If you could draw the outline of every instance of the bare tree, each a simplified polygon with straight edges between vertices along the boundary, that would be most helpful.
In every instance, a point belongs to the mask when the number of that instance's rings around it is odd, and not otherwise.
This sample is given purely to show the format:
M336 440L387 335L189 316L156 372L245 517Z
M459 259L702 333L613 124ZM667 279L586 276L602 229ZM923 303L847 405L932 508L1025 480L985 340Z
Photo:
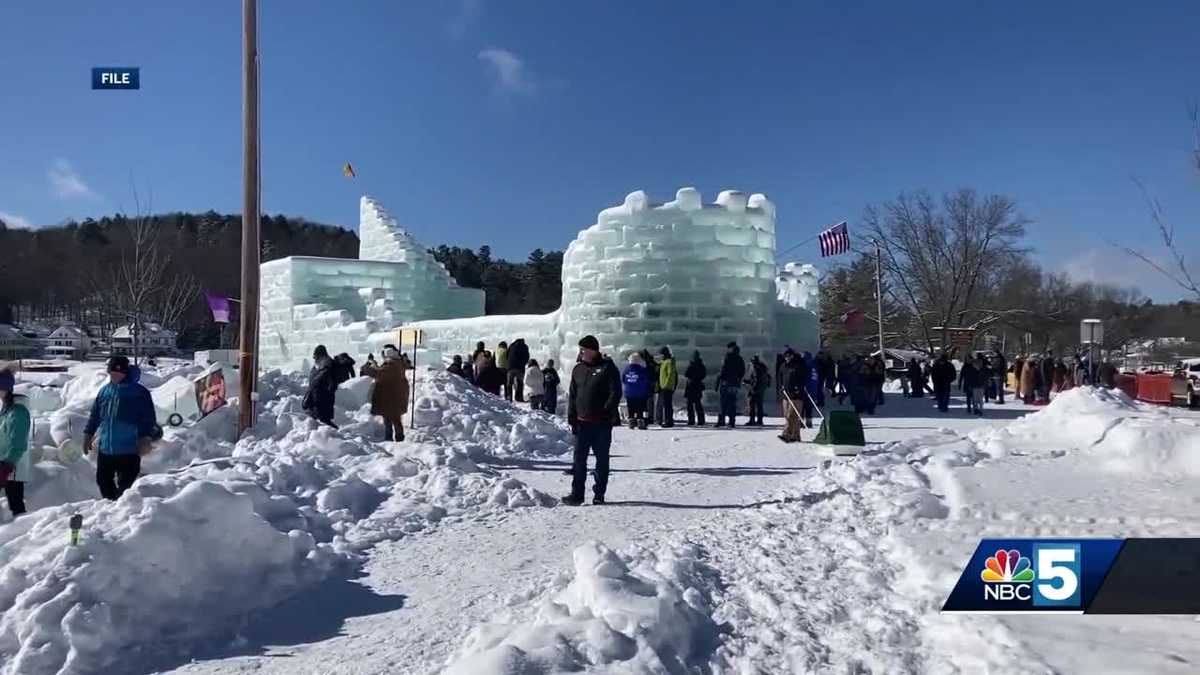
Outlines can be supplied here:
M1161 264L1140 250L1125 246L1117 246L1151 267L1189 294L1200 300L1200 284L1193 275L1176 236L1174 226L1165 215L1165 211L1159 201L1151 196L1144 184L1135 179L1146 200L1162 244L1171 262ZM1193 135L1192 161L1196 170L1200 172L1200 105L1191 105L1189 111Z
M931 350L938 344L948 344L948 328L986 320L1007 309L985 306L985 292L1000 270L1024 253L1019 244L1029 221L1018 213L1014 200L1000 195L979 196L974 190L963 189L943 196L940 205L927 193L901 194L896 200L865 209L864 223L871 237L879 242L882 250L882 266L891 296L911 314L926 347Z
M180 274L172 270L171 253L162 251L158 224L150 214L152 200L143 211L138 192L131 179L131 184L135 206L135 216L126 220L126 229L130 240L128 246L122 251L120 263L108 269L108 284L115 292L117 306L122 323L130 322L136 358L140 351L140 335L144 322L151 320L164 325L177 326L181 318L195 296L198 286L191 273Z

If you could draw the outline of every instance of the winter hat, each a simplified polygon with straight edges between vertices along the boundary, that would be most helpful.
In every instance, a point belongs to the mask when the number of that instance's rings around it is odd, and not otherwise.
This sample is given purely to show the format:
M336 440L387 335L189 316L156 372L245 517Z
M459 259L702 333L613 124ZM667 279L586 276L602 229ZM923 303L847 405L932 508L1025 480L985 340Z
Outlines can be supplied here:
M12 392L15 387L15 375L11 370L5 369L0 371L0 391L7 391Z
M628 358L628 362L635 365L644 366L646 365L645 361L640 353L635 352L630 354Z
M595 351L600 351L600 346L596 337L590 334L584 336L578 343L578 347L586 348Z
M119 356L112 356L107 363L107 372L115 372L128 373L130 364L127 357L118 355Z
M400 353L395 347L389 346L384 348L383 352L383 359L388 360L398 359L400 357Z
M664 356L666 357L670 357L671 353L668 347L664 346L660 349L659 353Z

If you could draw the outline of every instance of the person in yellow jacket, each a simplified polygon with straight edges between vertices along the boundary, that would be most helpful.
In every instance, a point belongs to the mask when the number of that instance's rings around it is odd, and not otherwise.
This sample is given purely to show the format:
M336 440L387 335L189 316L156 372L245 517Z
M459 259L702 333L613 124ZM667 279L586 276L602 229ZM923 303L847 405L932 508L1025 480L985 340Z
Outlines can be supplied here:
M659 362L657 387L658 391L657 401L658 409L656 416L663 428L669 428L674 426L672 401L674 393L678 383L678 375L676 363L668 347L664 346L660 351L661 358Z
M508 345L506 341L500 341L494 353L495 366L500 372L504 398L507 400L513 400L513 392L507 377L509 368Z

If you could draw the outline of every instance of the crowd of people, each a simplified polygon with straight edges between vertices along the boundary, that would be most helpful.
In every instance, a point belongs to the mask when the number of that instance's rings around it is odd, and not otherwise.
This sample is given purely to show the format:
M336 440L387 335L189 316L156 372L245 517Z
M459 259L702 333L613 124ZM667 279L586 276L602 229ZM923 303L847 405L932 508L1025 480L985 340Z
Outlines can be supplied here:
M759 354L746 361L737 342L729 342L712 384L718 406L715 427L734 429L744 400L747 427L764 426L767 396L773 384L785 423L779 438L786 443L801 442L801 429L813 428L813 415L825 407L827 399L844 406L847 398L856 414L871 415L885 402L884 387L890 373L898 381L904 397L932 396L939 411L947 412L955 385L963 393L968 413L983 416L985 402L1005 403L1005 386L1010 386L1027 403L1041 403L1060 391L1091 381L1086 357L1055 358L1053 353L1017 356L1011 366L1000 350L967 354L957 368L948 351L924 362L914 358L889 370L883 354L847 354L836 360L828 351L800 352L787 347L776 356L774 376ZM471 354L454 355L446 370L488 393L554 415L562 408L576 438L571 491L562 501L567 504L583 503L589 454L595 456L593 503L604 503L609 471L609 454L614 426L626 425L632 430L675 426L675 392L682 386L687 426L704 427L708 423L703 400L711 370L696 350L681 370L670 347L663 344L654 354L648 347L628 354L622 367L602 351L594 335L579 341L579 352L567 385L566 402L560 407L560 375L552 358L540 365L523 339L499 342L493 350L480 340ZM360 372L375 378L370 397L372 414L385 418L385 440L404 440L403 418L411 396L405 372L413 367L409 359L390 344L382 351L380 364L371 354ZM315 349L304 408L317 420L336 428L332 417L337 385L354 376L354 360L344 353L332 358L324 346ZM1117 370L1105 362L1094 375L1098 383L1112 387Z

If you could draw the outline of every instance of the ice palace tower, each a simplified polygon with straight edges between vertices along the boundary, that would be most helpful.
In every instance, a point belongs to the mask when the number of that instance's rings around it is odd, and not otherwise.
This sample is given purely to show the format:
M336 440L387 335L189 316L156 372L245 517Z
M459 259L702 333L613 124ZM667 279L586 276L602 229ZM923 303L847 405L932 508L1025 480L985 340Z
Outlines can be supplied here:
M491 349L500 341L524 338L536 360L555 359L561 371L574 362L579 337L596 334L604 350L622 362L630 351L669 346L682 362L699 350L711 369L718 367L727 342L737 341L746 356L758 354L773 364L773 353L787 345L815 351L818 344L818 288L815 268L790 262L780 270L775 261L775 207L764 195L722 191L713 204L704 204L698 190L683 187L672 201L654 206L642 190L629 194L621 205L607 209L569 245L564 257L562 306L547 315L484 316L482 291L459 288L444 269L371 198L362 198L360 260L288 258L263 264L262 365L292 369L306 367L314 345L325 343L332 353L346 351L357 359L395 339L400 326L423 329L425 349L434 360L471 352L480 339Z

